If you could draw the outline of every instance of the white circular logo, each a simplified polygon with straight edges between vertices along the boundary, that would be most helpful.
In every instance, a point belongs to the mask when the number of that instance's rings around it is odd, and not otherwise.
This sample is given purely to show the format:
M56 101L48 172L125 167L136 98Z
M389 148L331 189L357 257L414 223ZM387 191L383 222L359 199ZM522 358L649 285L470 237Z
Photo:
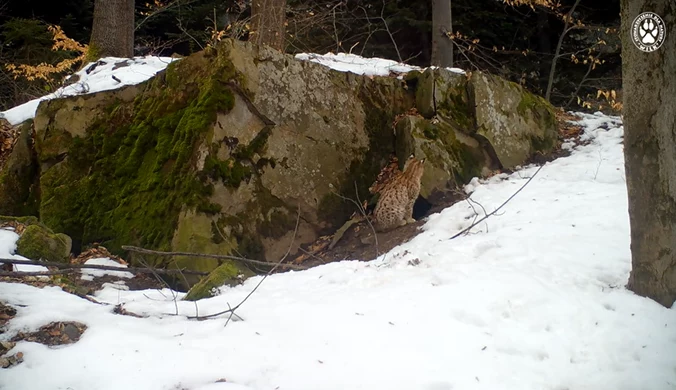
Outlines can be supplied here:
M658 15L652 12L644 12L637 16L632 23L632 39L636 47L640 50L646 52L652 52L660 48L665 39L665 25L663 19Z

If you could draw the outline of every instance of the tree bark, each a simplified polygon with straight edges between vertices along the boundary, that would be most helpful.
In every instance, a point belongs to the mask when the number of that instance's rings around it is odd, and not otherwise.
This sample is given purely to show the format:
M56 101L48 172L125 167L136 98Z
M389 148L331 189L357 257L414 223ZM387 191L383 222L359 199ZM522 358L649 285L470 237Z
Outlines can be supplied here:
M445 34L452 32L451 0L432 0L432 56L431 65L442 67L453 67L453 41Z
M672 0L621 0L621 20L623 92L624 148L631 236L632 269L627 287L639 295L648 297L667 307L671 307L676 299L676 112L673 99L676 95L676 3ZM646 11L654 12L664 19L666 36L662 47L651 53L641 51L633 44L631 26L635 17Z
M266 45L283 52L285 40L285 16L286 0L252 0L251 11L251 31L249 40L258 45Z
M128 58L133 57L134 31L134 0L95 0L93 23L92 31L87 58L90 61L103 57L110 56Z

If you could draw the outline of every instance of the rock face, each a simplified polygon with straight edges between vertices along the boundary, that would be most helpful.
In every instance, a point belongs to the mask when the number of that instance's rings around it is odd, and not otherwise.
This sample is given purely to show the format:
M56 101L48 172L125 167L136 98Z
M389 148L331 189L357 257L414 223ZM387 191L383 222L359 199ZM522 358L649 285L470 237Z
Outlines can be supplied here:
M32 122L29 121L21 125L18 131L18 135L7 160L0 172L0 215L10 215L17 216L34 214L37 210L37 180L38 168L33 147L32 132Z
M40 168L40 219L50 227L73 237L75 248L83 243L102 242L115 253L124 244L163 250L234 254L275 262L285 254L295 234L291 252L340 226L354 210L354 205L340 197L353 198L368 199L368 189L393 152L403 161L411 153L428 158L421 195L434 198L490 168L522 164L533 152L550 150L556 135L550 106L510 83L476 74L469 77L442 69L413 72L402 79L386 77L372 78L334 71L315 63L301 61L267 48L229 40L176 62L146 83L108 92L41 102L34 122L37 156ZM211 270L225 263L230 279L265 269L248 269L241 264L210 259L156 257L144 259L158 266Z

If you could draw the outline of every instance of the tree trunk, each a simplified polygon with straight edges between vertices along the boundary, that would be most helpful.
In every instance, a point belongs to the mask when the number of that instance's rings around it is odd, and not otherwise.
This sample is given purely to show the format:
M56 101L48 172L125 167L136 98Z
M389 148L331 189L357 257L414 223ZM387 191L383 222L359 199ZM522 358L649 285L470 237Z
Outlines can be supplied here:
M621 20L623 91L624 148L631 232L632 269L627 287L639 295L650 297L664 306L671 307L676 299L676 112L673 99L676 95L676 3L672 0L621 0ZM639 50L632 41L632 24L635 17L646 11L654 12L665 20L665 40L661 48L649 53Z
M286 0L252 0L251 11L251 31L249 40L259 45L267 45L283 52L285 39L285 16Z
M133 57L134 31L134 0L95 0L92 34L89 44L89 51L86 58L90 61L109 56L128 58Z
M431 65L442 67L453 67L453 43L446 33L452 33L452 27L451 0L432 0L432 56Z

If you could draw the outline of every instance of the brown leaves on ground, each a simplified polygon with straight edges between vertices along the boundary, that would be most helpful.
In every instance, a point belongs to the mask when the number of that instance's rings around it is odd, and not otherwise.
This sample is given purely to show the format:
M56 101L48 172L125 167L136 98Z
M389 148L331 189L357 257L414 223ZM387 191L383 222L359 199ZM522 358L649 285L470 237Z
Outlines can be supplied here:
M24 341L35 342L46 345L52 346L76 343L87 328L87 325L77 322L69 321L67 322L53 322L42 327L36 331L27 333L20 332L10 340L13 342Z
M97 243L93 243L91 248L86 250L82 252L76 257L71 259L71 264L85 264L88 260L96 258L109 258L114 261L120 264L124 265L128 265L128 262L118 256L112 254L104 247Z
M11 355L6 354L15 347L17 342L24 341L35 342L50 346L69 344L77 342L88 327L80 322L70 322L53 322L40 328L34 332L19 332L10 340L0 342L0 368L7 368L19 364L23 361L23 353L19 351ZM5 326L16 314L16 310L1 302L0 303L0 329L0 333L4 333Z
M27 225L24 224L20 222L12 220L6 220L8 221L4 221L0 222L0 229L8 229L8 228L12 230L19 235L21 235L24 231L25 230Z
M563 140L571 140L578 141L575 143L579 143L579 139L582 132L582 127L575 123L571 123L571 121L576 121L581 118L568 112L561 110L556 112L556 119L558 123L559 129L559 138Z

